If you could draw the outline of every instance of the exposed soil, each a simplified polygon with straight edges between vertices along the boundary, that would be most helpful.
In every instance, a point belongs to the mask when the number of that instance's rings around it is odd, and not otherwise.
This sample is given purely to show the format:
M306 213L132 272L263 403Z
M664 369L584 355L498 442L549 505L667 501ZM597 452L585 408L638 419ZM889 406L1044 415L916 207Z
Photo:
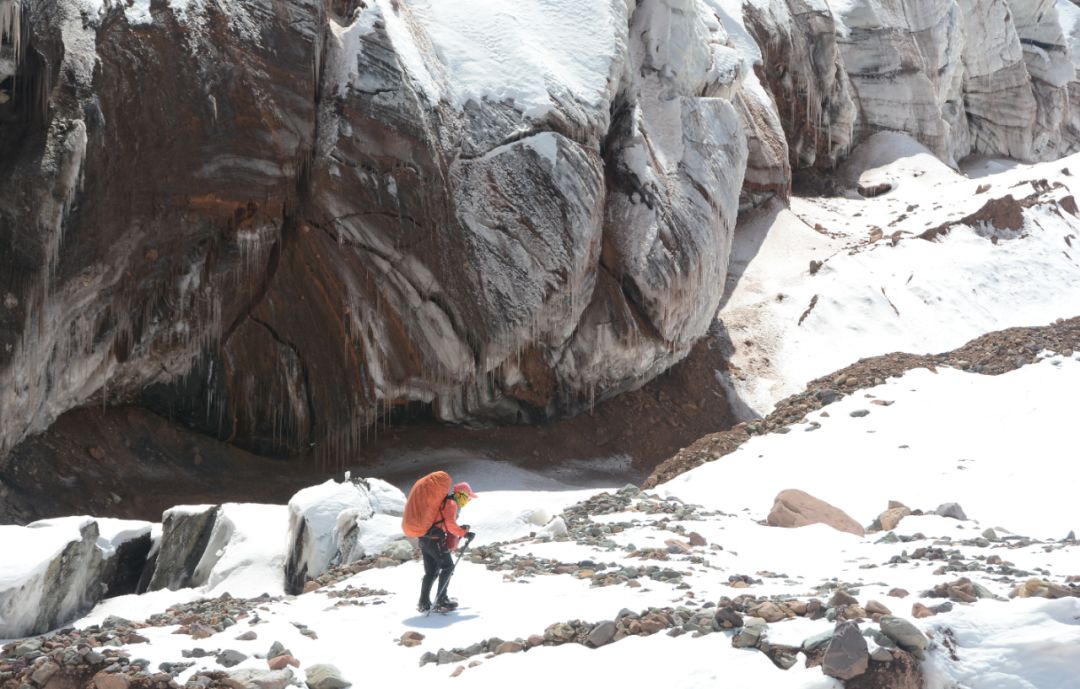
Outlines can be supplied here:
M732 426L734 419L714 371L725 366L716 337L705 337L686 360L636 391L628 392L575 417L542 425L475 428L441 425L428 419L405 419L392 427L375 429L354 456L339 456L331 465L317 459L319 447L288 459L269 459L203 435L137 406L80 409L65 414L44 433L21 443L0 465L0 523L25 523L36 519L75 514L160 520L162 511L176 504L216 504L226 502L284 503L299 488L319 482L347 468L364 475L377 475L402 484L410 480L409 467L394 463L399 458L453 450L461 454L506 461L531 469L546 469L570 460L594 460L624 455L632 466L620 480L638 483L655 465L703 435Z
M874 385L912 369L948 366L986 375L997 375L1034 362L1039 351L1048 350L1068 355L1080 349L1080 316L1041 327L1012 328L984 335L951 352L928 355L894 353L863 359L848 367L811 381L805 390L780 402L766 418L737 424L731 429L706 435L657 466L643 484L644 489L654 487L706 462L718 459L734 451L753 435L761 435L772 432L785 432L789 425L805 421L806 415L856 390Z

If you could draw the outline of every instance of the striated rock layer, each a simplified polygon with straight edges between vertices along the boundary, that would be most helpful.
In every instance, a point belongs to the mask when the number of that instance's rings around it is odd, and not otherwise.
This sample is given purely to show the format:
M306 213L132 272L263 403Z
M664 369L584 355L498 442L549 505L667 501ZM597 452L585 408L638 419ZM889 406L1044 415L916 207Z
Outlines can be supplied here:
M643 383L683 358L710 326L720 300L737 209L789 191L793 169L832 167L865 135L884 128L908 131L950 164L972 151L1031 159L1054 157L1077 148L1076 7L1062 0L854 0L835 10L821 0L623 0L542 2L399 0L221 0L144 4L0 0L0 344L0 456L72 407L134 402L260 454L347 456L374 422L401 409L426 409L443 421L535 422L572 412Z

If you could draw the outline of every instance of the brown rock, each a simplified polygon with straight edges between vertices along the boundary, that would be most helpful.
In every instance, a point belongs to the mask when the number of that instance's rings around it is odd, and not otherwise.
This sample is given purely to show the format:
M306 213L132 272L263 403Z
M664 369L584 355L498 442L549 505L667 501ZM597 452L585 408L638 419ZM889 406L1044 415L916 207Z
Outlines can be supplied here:
M900 588L892 588L887 594L892 597L903 598L909 595L909 593L907 590Z
M896 650L891 653L893 657L892 662L870 662L866 672L845 681L844 685L845 689L923 689L924 679L920 665L910 654L903 651Z
M462 674L465 668L466 667L462 665L458 665L455 669L451 674L450 677L457 677Z
M103 449L97 446L91 446L87 451L90 456L94 459L100 461L105 459L106 455Z
M889 615L893 613L883 604L875 600L870 600L865 607L866 612L870 614L880 614Z
M535 634L531 634L527 640L526 645L530 648L542 645L544 640L542 635Z
M703 536L696 532L691 532L689 535L689 542L691 546L700 547L707 545L707 541Z
M408 647L414 647L420 644L425 637L423 634L413 630L404 632L399 641L400 645Z
M496 647L494 651L496 655L519 652L525 649L522 643L515 641L504 641Z
M835 529L861 536L865 535L863 527L852 518L841 510L815 497L797 489L786 489L777 495L772 508L766 520L769 525L787 528L793 528L815 523L823 523Z
M883 512L878 517L878 522L882 530L888 531L896 528L902 518L911 514L911 509L902 506L900 507L890 508Z
M281 670L288 666L299 667L299 662L296 658L289 654L282 654L267 661L270 670Z
M911 613L914 618L921 619L935 615L936 613L922 603L917 602L913 604Z
M837 589L828 602L828 607L835 607L857 605L859 601L853 596L841 589Z
M799 616L807 615L807 603L802 601L794 600L785 601L785 605L795 614Z
M795 615L778 604L767 601L750 608L748 612L750 615L763 618L767 623L773 623L793 617Z
M318 581L314 580L310 580L305 583L303 587L303 593L309 593L314 591L320 588L321 586Z
M249 630L237 636L235 640L248 641L257 639L257 634L254 630Z
M119 673L111 673L99 672L93 678L93 683L97 689L128 689L130 682L129 676Z

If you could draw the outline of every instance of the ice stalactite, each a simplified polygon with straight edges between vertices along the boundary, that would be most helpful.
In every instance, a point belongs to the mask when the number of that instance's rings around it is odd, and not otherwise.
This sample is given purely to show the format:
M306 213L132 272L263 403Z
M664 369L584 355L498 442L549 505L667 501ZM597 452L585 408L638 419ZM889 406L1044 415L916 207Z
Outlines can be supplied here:
M21 0L0 0L0 45L7 42L11 47L17 64L21 51Z

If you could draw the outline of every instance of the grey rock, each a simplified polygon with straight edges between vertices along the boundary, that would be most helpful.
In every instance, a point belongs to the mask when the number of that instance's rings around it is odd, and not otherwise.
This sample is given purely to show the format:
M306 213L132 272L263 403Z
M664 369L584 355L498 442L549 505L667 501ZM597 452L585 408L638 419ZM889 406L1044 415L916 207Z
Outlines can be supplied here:
M239 664L248 658L246 654L233 650L225 650L216 655L216 662L224 667L229 668Z
M242 669L230 670L221 682L232 689L283 689L291 683L294 676L290 668L274 671L247 668Z
M449 664L466 660L464 656L445 649L440 649L437 654L437 658L436 662L441 665L445 664Z
M832 639L835 630L830 629L804 639L801 645L802 650L807 653L811 653L826 647Z
M935 512L936 515L961 520L967 520L967 517L960 505L954 502L950 502L939 505Z
M892 662L894 658L891 652L883 647L879 646L874 648L874 650L870 652L870 659L877 662L888 663Z
M603 621L594 626L587 638L587 643L593 647L597 647L605 645L611 641L616 633L617 627L615 621Z
M879 622L882 633L895 642L901 648L917 656L929 646L929 640L922 632L911 623L904 619L893 616L883 616Z
M220 508L216 506L209 506L199 509L184 507L167 510L163 516L161 541L153 574L149 582L149 590L154 591L163 589L176 590L204 584L207 579L196 577L195 571L207 550Z
M767 631L767 624L764 619L757 617L748 617L743 620L743 625L732 639L732 645L738 648L752 648L758 646Z
M351 686L351 682L346 680L336 666L329 664L317 664L305 668L306 680L307 687L310 689L344 689Z
M868 647L865 639L854 622L850 621L842 621L836 625L833 636L824 655L822 669L825 675L844 680L850 679L864 673L868 667L869 659Z

